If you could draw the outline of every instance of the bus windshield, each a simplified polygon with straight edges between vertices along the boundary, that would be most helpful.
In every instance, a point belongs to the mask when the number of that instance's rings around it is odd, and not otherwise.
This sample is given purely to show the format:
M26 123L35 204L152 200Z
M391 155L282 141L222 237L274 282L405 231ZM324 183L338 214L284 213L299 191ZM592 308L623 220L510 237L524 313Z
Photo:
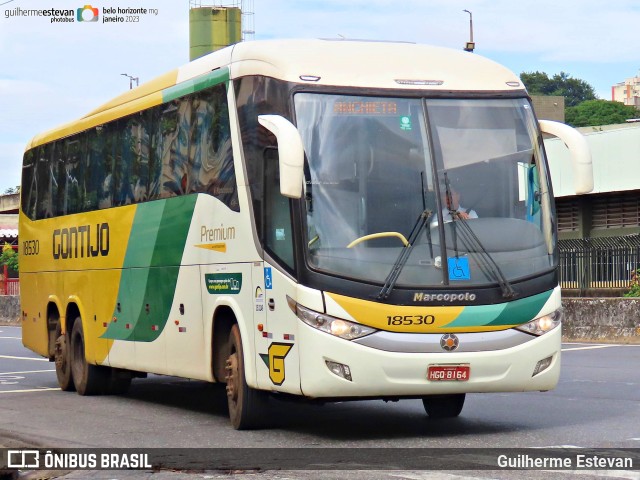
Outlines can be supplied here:
M556 265L555 239L551 216L553 199L535 117L527 99L436 99L372 97L308 93L297 93L295 97L296 119L306 152L305 185L307 261L312 268L328 274L382 284L404 249L408 249L409 239L421 216L429 217L418 235L412 239L409 253L402 263L397 285L413 288L500 284L548 271Z

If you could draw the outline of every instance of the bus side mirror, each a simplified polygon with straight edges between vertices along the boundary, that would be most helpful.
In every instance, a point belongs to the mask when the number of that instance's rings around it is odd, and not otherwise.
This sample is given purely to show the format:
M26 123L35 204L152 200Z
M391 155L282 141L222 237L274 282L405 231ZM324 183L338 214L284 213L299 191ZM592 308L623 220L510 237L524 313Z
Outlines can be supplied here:
M594 185L591 153L585 137L573 128L565 124L558 122L546 120L539 120L541 132L555 136L562 140L569 150L571 156L574 178L574 187L576 194L586 194L593 190Z
M260 124L276 136L278 147L279 163L280 185L280 191L283 196L294 198L301 198L303 181L304 150L301 138L297 129L293 124L283 117L279 115L259 115L258 120Z

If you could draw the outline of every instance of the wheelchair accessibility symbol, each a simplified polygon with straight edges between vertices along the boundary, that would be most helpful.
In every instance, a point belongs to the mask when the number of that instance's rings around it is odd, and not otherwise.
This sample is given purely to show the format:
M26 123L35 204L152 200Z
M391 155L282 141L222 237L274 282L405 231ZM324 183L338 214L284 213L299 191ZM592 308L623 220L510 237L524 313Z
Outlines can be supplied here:
M471 280L470 274L469 261L467 257L448 257L448 266L449 280L453 281L460 280Z

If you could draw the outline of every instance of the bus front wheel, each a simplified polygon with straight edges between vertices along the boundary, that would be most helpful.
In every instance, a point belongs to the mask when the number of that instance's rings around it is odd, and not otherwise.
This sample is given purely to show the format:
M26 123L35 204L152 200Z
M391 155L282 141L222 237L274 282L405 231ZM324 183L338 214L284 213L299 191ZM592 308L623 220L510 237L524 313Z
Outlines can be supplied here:
M71 372L70 352L69 345L67 341L70 335L62 335L60 322L57 320L55 331L55 346L54 355L56 374L59 385L62 391L72 391L75 389Z
M447 395L436 395L424 397L422 400L425 410L428 416L433 419L438 419L453 418L459 416L464 405L466 394L449 394Z
M106 393L109 383L109 369L104 367L88 364L85 355L85 346L84 335L81 318L77 317L74 322L71 335L70 353L71 369L74 384L78 394L85 396Z
M230 421L234 429L241 430L258 428L264 425L265 413L267 398L265 392L250 388L246 383L243 352L240 332L237 323L231 329L229 336L229 355L225 364L225 371L226 389Z

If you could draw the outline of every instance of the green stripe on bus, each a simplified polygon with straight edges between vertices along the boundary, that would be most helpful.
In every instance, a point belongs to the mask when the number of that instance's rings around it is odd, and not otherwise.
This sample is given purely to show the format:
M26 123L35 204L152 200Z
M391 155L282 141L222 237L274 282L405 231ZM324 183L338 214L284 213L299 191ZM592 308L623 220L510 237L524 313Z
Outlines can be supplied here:
M467 306L457 318L443 327L469 327L513 325L517 325L529 322L535 318L549 298L553 291L548 291L540 294L510 302L494 305L472 306Z
M518 325L526 323L536 318L544 305L552 294L552 290L540 294L518 300L508 303L504 310L495 320L488 324L493 326L498 325Z
M229 69L225 67L210 72L166 89L162 91L163 103L165 103L181 97L207 88L222 83L227 83L229 80Z
M145 203L138 205L125 257L125 263L118 296L118 303L123 307L120 312L116 307L113 316L120 321L110 323L103 338L149 342L155 340L162 332L167 323L175 292L180 266L195 205L198 195L189 195L170 199Z

